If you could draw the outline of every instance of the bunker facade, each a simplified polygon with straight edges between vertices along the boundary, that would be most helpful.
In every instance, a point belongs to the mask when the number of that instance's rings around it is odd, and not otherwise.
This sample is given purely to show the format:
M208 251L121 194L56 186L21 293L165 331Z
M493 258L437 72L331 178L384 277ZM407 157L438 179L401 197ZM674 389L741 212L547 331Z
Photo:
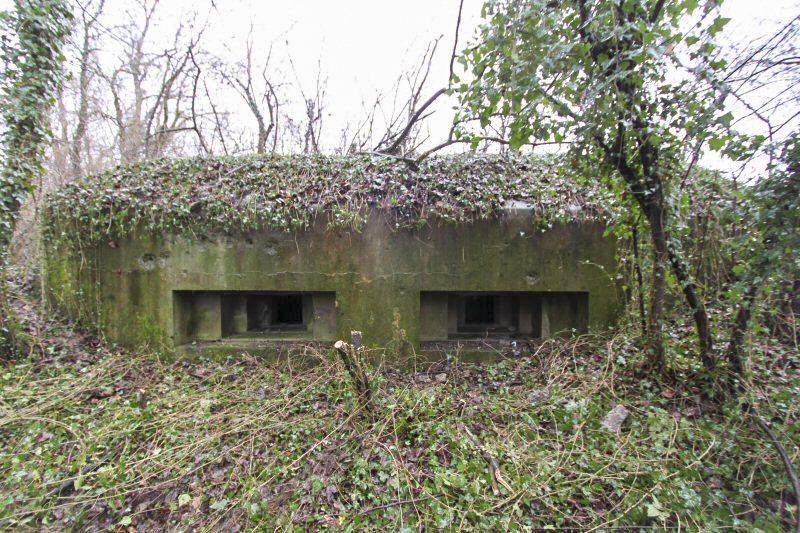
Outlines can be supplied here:
M133 219L128 231L103 231L89 242L78 245L65 237L81 217L59 211L59 202L75 192L56 198L49 213L45 282L51 301L70 315L96 324L110 339L130 345L148 342L188 351L256 352L299 343L326 343L349 338L350 330L361 330L367 346L388 346L400 351L496 350L513 342L584 332L612 325L620 309L621 295L615 280L615 239L604 235L605 223L597 215L544 221L534 192L516 195L501 192L489 216L447 220L416 205L404 210L378 192L351 204L342 217L342 201L328 206L315 205L315 215L294 229L270 227L243 228L243 224L205 227L201 233L162 221L163 232L145 218ZM115 202L113 192L124 185L105 187L112 200L86 209L113 227L112 208L132 209L133 201ZM254 216L271 205L249 206ZM374 183L376 174L367 172L359 179ZM553 203L566 214L578 208ZM187 220L202 213L190 207ZM84 195L94 199L98 193L86 188ZM415 178L401 167L401 179ZM454 197L458 198L459 179L454 179ZM391 189L383 174L381 186Z

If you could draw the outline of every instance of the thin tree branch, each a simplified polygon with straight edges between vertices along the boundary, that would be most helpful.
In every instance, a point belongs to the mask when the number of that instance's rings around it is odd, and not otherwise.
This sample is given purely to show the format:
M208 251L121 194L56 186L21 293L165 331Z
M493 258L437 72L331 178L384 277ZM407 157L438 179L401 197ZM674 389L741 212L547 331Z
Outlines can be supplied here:
M795 498L795 502L800 502L800 481L794 468L791 460L786 451L766 422L760 415L754 413L754 417L757 423L767 435L771 443L782 459L786 473L794 490ZM800 508L796 514L795 533L800 533Z
M455 35L453 51L450 59L449 70L448 87L437 90L410 118L406 126L389 148L385 151L387 154L396 155L400 147L410 133L424 111L431 105L441 96L449 92L454 74L454 63L457 52L457 45L463 7L463 0L459 4L459 9L455 31Z
M193 83L191 103L191 115L193 128L197 136L202 149L206 154L210 153L197 122L196 101L197 89L201 73L201 70L194 56L192 47L190 45L189 50L189 55L196 72Z

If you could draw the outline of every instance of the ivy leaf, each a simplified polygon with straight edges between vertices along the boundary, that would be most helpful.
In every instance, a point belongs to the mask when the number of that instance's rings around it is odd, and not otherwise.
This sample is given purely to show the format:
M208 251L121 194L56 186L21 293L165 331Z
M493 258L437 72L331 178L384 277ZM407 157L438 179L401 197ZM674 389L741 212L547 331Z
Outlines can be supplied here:
M529 142L529 136L519 129L518 129L513 132L511 137L510 142L512 149L517 150Z
M717 17L709 28L708 31L709 35L713 37L722 30L727 23L730 22L731 18L721 17Z
M718 151L723 148L726 143L726 139L717 137L709 138L709 145L710 149L714 151Z
M209 506L211 510L217 511L221 511L225 509L229 503L227 499L222 499L217 501Z

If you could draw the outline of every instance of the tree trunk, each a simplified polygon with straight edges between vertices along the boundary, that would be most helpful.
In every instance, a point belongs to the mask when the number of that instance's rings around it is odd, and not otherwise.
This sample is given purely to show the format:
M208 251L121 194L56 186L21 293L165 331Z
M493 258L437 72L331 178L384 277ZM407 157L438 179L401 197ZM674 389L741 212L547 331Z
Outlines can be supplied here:
M638 239L638 222L634 221L631 226L632 228L632 241L637 285L639 302L639 310L642 335L646 336L648 331L646 314L645 309L645 303L643 277L641 265L641 260L639 252Z
M692 311L698 337L699 355L706 370L711 371L715 368L715 361L712 356L713 342L709 320L704 304L697 294L697 288L675 247L665 226L666 213L660 195L661 186L659 178L652 178L644 190L638 180L627 179L635 196L648 220L653 244L653 280L650 316L648 322L648 330L652 351L653 365L660 368L664 363L664 349L661 329L666 283L666 266L668 262ZM647 189L656 191L656 193L644 194Z
M84 29L80 60L79 85L79 104L77 114L77 122L73 138L70 144L71 179L77 179L82 176L81 157L81 151L83 139L86 133L88 118L89 57L91 52L91 42L90 38L91 24L85 24Z
M672 245L668 245L668 250L670 263L677 280L692 311L698 337L699 354L705 368L709 371L714 370L716 363L712 355L713 342L709 320L705 306L698 296L696 285L689 275L685 265Z
M651 202L645 211L649 222L653 244L653 279L650 302L650 311L647 322L651 365L654 369L661 370L665 365L665 353L662 329L666 283L667 241L664 225L663 208Z
M653 292L651 304L651 317L647 324L654 347L660 345L661 360L653 362L663 364L663 340L661 336L660 324L663 314L664 297L666 285L666 266L668 262L679 284L688 304L691 309L698 337L699 356L706 370L713 371L716 365L712 355L713 343L708 315L704 304L698 296L696 285L689 275L686 267L682 259L678 254L665 227L664 222L665 213L663 207L654 202L647 205L646 210L651 229L654 251L654 269Z
M341 358L347 371L351 378L357 396L359 400L360 407L370 418L375 412L372 391L361 352L362 348L362 333L359 331L351 331L351 335L352 345L340 340L336 342L334 346Z
M7 272L4 266L0 263L0 361L7 361L12 359L15 354L17 343L15 333L14 322L8 292L8 285Z
M624 124L620 123L617 138L613 148L608 146L601 137L597 137L598 142L603 148L610 162L622 175L635 199L648 220L653 244L653 280L650 316L648 322L652 362L654 367L663 368L665 361L663 339L661 330L666 282L666 267L668 260L692 311L699 340L700 357L707 371L713 370L715 366L712 351L713 344L709 320L704 304L698 296L696 286L671 240L666 225L667 213L663 197L664 185L662 177L657 171L658 149L651 144L648 136L643 137L639 151L645 175L641 177L628 162L622 149L625 130ZM646 131L645 124L637 124L639 131Z
M736 378L742 378L744 371L744 359L742 351L745 335L747 331L752 312L752 307L755 301L755 297L758 291L756 284L751 284L748 289L742 301L739 305L731 327L730 337L726 351L726 358L730 366L731 374L728 381L728 388L730 392L734 393L742 389L742 381L736 382Z

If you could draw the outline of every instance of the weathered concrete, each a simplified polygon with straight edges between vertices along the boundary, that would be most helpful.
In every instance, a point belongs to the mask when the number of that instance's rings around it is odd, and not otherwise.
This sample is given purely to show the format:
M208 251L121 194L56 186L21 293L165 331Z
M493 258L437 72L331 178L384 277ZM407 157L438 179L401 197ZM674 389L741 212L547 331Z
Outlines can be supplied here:
M373 212L363 231L330 231L322 221L310 231L295 233L270 232L205 239L171 236L143 235L85 250L80 257L55 249L49 250L45 272L50 299L72 316L95 322L109 338L129 346L145 342L166 347L225 338L239 350L248 347L248 342L297 340L326 341L349 337L351 329L362 330L367 346L419 347L419 341L444 341L453 336L454 293L498 293L497 321L519 337L547 337L563 331L604 328L612 325L621 307L621 293L614 282L616 242L603 234L603 223L570 223L543 229L534 224L527 209L513 209L502 218L461 225L427 226L417 230L396 230L379 212ZM303 330L248 335L246 299L238 292L303 292Z

